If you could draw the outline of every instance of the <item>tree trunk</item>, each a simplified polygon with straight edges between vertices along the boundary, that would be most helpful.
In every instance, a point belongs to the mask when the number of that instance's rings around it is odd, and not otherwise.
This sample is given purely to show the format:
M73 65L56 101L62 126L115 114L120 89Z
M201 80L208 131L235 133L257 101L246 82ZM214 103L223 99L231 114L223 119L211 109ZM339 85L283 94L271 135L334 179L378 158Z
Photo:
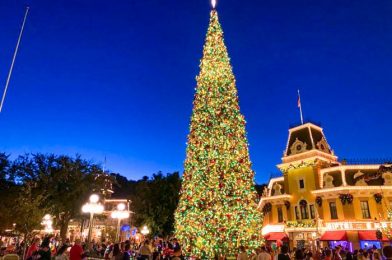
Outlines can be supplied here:
M67 236L68 227L70 219L67 217L65 217L61 220L60 225L60 235L62 243L65 243Z

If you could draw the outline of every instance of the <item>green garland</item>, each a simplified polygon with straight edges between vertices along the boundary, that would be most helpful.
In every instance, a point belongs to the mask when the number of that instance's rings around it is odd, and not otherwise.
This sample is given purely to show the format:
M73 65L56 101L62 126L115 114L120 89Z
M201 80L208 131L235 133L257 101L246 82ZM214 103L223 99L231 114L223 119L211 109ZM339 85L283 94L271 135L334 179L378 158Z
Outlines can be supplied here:
M315 220L311 220L309 221L289 221L286 223L286 227L289 228L312 228L316 227L316 222Z

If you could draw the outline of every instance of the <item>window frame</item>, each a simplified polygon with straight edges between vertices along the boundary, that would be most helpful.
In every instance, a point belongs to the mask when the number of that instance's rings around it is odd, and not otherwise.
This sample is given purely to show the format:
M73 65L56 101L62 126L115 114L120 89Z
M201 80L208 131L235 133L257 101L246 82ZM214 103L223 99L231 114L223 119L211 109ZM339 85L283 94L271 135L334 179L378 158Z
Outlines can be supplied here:
M315 219L316 217L315 207L314 204L310 204L309 206L310 216L311 219Z
M298 206L300 207L301 219L309 219L308 205L304 206L306 207Z
M361 211L363 220L364 219L371 219L370 208L369 209L369 204L367 200L361 200L360 203ZM363 207L363 205L366 205L366 207Z
M283 214L283 210L282 206L278 206L277 209L278 223L282 223L284 220Z
M295 206L294 208L294 212L296 219L296 220L300 220L300 214L299 216L298 206Z
M298 180L299 190L304 190L305 188L305 180L302 178ZM303 185L303 187L301 187L301 186L301 181Z
M334 219L338 219L337 205L335 201L330 201L329 204L330 216L331 220ZM335 205L333 206L335 207L331 207L331 204ZM331 209L334 208L334 210Z

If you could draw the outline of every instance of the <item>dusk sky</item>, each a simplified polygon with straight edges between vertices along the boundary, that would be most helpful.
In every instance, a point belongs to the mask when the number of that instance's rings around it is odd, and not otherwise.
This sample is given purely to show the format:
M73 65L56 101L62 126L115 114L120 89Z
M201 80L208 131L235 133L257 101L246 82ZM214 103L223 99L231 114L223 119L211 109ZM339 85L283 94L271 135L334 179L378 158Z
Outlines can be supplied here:
M0 115L0 151L11 154L13 158L20 154L34 152L80 155L101 164L107 156L107 168L134 179L160 171L167 172L182 171L197 73L209 19L210 0L23 0L0 0L0 88L3 89L26 5L31 7L3 111ZM246 119L251 158L258 183L267 182L271 173L276 173L286 144L289 126L299 122L296 89L300 89L305 119L321 123L330 146L341 159L392 158L392 1L349 0L308 1L302 0L218 0L218 11L237 82L241 111Z

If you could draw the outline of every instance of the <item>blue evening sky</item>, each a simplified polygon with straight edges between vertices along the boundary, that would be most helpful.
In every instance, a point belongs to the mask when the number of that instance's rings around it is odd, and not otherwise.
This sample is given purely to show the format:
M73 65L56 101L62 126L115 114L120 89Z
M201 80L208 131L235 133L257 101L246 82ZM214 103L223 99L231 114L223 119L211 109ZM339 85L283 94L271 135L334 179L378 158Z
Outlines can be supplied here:
M107 167L132 179L158 172L182 171L196 77L209 18L209 0L0 0L0 83L3 88L26 4L31 8L3 112L0 116L0 150L15 156L26 152L78 154L99 164L107 157ZM330 144L340 158L392 158L392 0L344 0L315 1L303 0L218 0L218 9L232 63L237 80L241 110L248 122L247 127L251 156L258 183L266 182L280 161L290 125L299 121L296 91L300 87L305 118L321 123Z

